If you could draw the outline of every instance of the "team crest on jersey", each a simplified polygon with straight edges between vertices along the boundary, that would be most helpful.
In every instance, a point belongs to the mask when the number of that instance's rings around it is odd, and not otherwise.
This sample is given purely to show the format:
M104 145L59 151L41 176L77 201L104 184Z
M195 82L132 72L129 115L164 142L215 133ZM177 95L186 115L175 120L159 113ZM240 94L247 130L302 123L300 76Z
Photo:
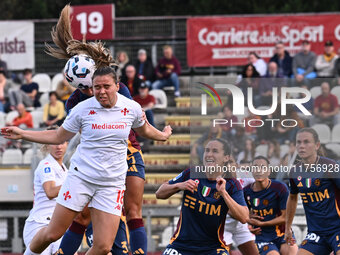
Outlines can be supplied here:
M304 246L308 241L307 240L303 240L301 244L301 246Z
M220 197L221 196L219 192L215 192L214 195L214 199L218 200Z
M129 114L129 110L127 110L127 108L123 108L125 109L121 110L121 113L125 114L124 115L125 117L128 112Z
M51 168L49 167L45 167L44 170L45 173L50 173L51 172Z
M307 178L306 181L306 187L309 188L310 188L312 183L312 179L311 178Z
M207 197L210 193L211 189L210 187L204 186L202 190L202 193L203 197Z
M253 203L255 207L259 206L260 203L260 199L259 198L255 198L254 200L253 198Z
M318 187L319 187L321 183L320 179L315 179L314 184Z
M267 199L264 199L262 203L263 203L264 206L268 206L269 202Z

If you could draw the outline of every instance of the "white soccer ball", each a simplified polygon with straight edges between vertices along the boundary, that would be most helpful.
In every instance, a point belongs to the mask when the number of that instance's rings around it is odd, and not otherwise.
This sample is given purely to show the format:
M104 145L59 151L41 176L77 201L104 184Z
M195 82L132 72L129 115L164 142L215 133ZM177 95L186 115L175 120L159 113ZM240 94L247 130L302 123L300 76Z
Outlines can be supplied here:
M65 77L69 84L76 88L82 89L86 89L87 88L92 87L92 77L95 71L95 63L93 59L88 56L84 55L76 55L72 57L67 61L67 62L64 69L65 75Z

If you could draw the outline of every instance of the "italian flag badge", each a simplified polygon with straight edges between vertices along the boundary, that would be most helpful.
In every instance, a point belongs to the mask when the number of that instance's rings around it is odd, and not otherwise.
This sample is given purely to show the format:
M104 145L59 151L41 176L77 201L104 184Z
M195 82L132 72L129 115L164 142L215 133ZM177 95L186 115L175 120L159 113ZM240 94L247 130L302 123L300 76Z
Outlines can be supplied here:
M311 178L307 178L306 181L306 187L309 188L311 187L312 179Z
M202 190L202 194L204 198L205 197L209 195L211 190L211 188L206 186L204 186Z
M260 199L259 198L255 198L254 200L253 198L253 203L256 208L260 203Z

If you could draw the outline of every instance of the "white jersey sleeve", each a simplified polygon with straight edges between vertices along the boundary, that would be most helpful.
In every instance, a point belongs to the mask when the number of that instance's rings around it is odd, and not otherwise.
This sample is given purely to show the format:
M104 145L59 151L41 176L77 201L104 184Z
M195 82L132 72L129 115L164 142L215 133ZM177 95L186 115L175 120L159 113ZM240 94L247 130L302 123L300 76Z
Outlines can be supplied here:
M142 119L143 112L141 106L137 103L136 102L134 109L136 117L132 125L132 128L138 128L144 125L145 121L143 120Z
M82 116L79 111L81 107L80 103L73 108L67 116L65 120L62 125L63 128L68 131L73 133L77 133L81 128L81 116Z
M41 161L35 171L34 176L34 205L27 220L28 221L34 221L42 223L48 224L52 216L54 209L56 205L56 198L50 199L48 198L42 185L48 181L54 181L56 186L62 185L66 177L68 171L65 165L60 166L56 160L49 154L48 156Z
M55 175L55 171L54 167L51 167L51 165L45 165L39 164L38 168L36 170L36 174L37 178L39 178L41 182L41 184L45 184L43 183L50 181L55 181L56 179Z

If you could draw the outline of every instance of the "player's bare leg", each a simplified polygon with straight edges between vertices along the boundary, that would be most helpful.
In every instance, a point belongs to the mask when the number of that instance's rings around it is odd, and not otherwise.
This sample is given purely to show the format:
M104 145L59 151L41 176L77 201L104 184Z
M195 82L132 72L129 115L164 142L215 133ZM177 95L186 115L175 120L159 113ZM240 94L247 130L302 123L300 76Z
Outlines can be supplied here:
M296 255L298 250L298 246L296 244L292 245L287 245L289 244L285 243L281 245L280 251L281 255Z
M273 251L268 252L267 255L280 255L280 253L276 251L273 250Z
M78 212L69 209L61 205L56 204L56 206L50 222L48 226L41 229L35 236L30 244L30 251L37 253L42 253L49 245L51 243L58 240L65 232L74 219Z
M120 216L119 216L104 212L94 208L90 208L91 217L93 230L93 246L87 251L86 255L106 255L110 252L115 239L119 224L120 220Z
M131 233L135 229L140 228L140 231L144 231L144 235L137 236L140 238L134 238L138 240L131 240L131 243L136 241L140 242L144 242L144 247L146 247L147 240L139 240L145 236L145 231L143 226L142 215L142 205L144 189L144 179L136 176L127 176L126 181L126 189L124 197L124 208L126 213L126 217L130 232ZM147 252L146 251L138 249L139 245L133 244L131 246L136 246L136 250L138 250L139 254L143 254ZM134 253L134 250L131 252ZM143 227L142 229L139 227Z
M126 179L126 189L124 199L124 208L126 212L126 216L127 220L128 221L132 219L137 219L142 218L142 204L144 189L144 183L145 181L141 178L134 176L127 176Z
M304 249L300 248L298 251L297 255L317 255L315 254L314 254Z
M74 219L74 221L82 225L87 227L90 224L91 220L90 210L89 209L87 204L86 206L83 210L83 211L78 214Z
M238 246L238 248L241 252L244 255L257 255L259 254L258 250L254 241L249 241L247 242L242 244Z

